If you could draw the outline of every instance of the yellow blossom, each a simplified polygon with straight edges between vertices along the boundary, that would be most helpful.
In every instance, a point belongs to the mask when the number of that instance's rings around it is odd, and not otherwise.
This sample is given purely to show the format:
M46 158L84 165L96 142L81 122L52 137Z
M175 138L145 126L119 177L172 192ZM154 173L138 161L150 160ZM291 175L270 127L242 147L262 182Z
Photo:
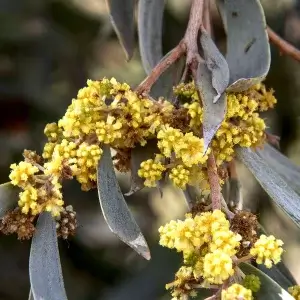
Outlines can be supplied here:
M247 300L251 300L253 299L252 292L250 289L247 289L241 285L236 283L232 285L227 289L226 290L222 290L221 299L224 300L241 300L239 299Z
M145 186L152 187L156 186L156 182L160 180L162 178L162 174L165 170L166 169L164 165L160 162L152 159L149 159L141 163L140 168L138 171L138 174L140 177L145 179L144 184Z
M231 257L229 255L218 249L211 253L206 254L204 258L203 265L203 276L209 283L216 284L221 284L227 279L234 274L233 266Z
M296 285L288 288L288 292L297 300L299 300L300 298L300 286L298 285Z
M254 245L250 250L250 254L256 257L256 262L259 264L265 264L266 268L271 268L273 264L278 264L276 263L280 262L283 251L282 247L283 243L281 240L277 239L272 235L271 236L261 235Z
M184 168L184 166L182 165L178 165L174 168L172 168L169 177L174 185L182 189L185 189L187 182L188 184L189 179L189 175L190 173L188 169Z
M39 169L35 166L28 162L22 161L17 165L18 164L12 164L10 167L12 170L9 176L10 179L12 184L15 185L22 186L27 183L28 179L33 175L39 171Z
M164 156L169 157L171 156L172 151L174 151L174 148L179 141L183 136L183 134L179 129L175 129L169 126L170 125L164 125L166 126L162 126L160 131L158 132L157 137L159 139L158 146Z
M38 196L37 190L32 186L28 186L25 191L21 192L19 195L19 199L18 204L21 208L22 213L27 214L30 212L33 215L40 213L39 207L37 202Z

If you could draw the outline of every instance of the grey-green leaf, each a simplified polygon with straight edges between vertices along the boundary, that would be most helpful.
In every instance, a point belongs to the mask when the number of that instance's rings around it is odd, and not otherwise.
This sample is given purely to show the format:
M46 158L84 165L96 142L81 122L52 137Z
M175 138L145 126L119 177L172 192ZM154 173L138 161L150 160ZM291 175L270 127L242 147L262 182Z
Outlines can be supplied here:
M212 74L208 68L205 63L201 62L198 66L196 78L195 82L200 94L203 104L203 109L204 113L203 118L203 126L204 148L204 152L206 152L208 147L216 132L220 126L225 117L226 111L226 94L224 93L220 96L218 101L215 103L212 102L215 100L218 95L212 84Z
M163 16L165 1L163 0L139 0L138 9L138 29L139 45L142 62L144 68L147 74L149 74L156 64L160 61L163 56L162 47L162 32Z
M266 161L259 156L259 155L248 148L237 148L237 156L246 167L251 171L254 176L258 181L263 188L268 194L278 207L279 206L296 224L296 225L300 227L300 198L290 186L286 182L281 176L268 165Z
M97 176L98 194L103 215L111 231L117 235L120 239L134 249L138 253L148 260L150 259L150 252L147 244L145 240L126 203L119 186L114 169L109 146L105 145L103 148L103 154L99 162L97 172Z
M56 222L48 212L44 212L39 216L36 227L36 231L33 237L31 246L29 262L29 271L31 288L33 296L35 300L64 300L68 298L65 291L58 248L56 229Z
M135 0L106 0L109 11L111 21L117 35L126 55L126 60L130 60L133 54L134 48L134 36L135 32L134 27L134 20Z
M133 148L131 152L131 159L130 164L131 168L131 181L130 190L129 192L125 194L125 196L129 196L140 190L144 188L144 179L138 176L138 171L140 168L140 164L144 161L153 157L155 153L159 153L159 151L157 145L157 140L149 140L145 146L138 145Z
M18 195L20 191L20 189L19 188L14 186L9 182L6 183L1 185L0 186L0 218L1 218L11 209L17 204L18 200Z
M241 269L244 273L248 275L253 274L259 277L261 282L261 286L259 291L258 292L253 295L255 295L255 299L260 300L266 300L264 299L273 300L293 300L294 298L285 290L280 286L277 283L264 273L253 266L249 264L245 263L243 263L239 265Z
M266 23L263 9L259 0L224 0L222 4L218 6L220 10L225 10L225 13L220 13L223 18L223 22L227 31L227 53L226 58L230 72L230 82L229 91L242 91L247 89L251 86L263 80L269 71L270 63L270 48L266 28Z
M163 97L170 100L173 94L173 86L175 86L180 82L185 67L185 63L186 61L185 56L183 56L176 61L171 65L159 76L158 80L154 83L152 87L151 86L150 95L154 98ZM171 50L170 52L165 55L162 59L162 60L166 58L166 57L175 50Z
M257 151L258 155L262 157L273 169L275 171L290 185L292 189L294 189L300 195L300 167L294 164L292 161L269 144L265 144L263 149L258 149Z
M220 97L225 91L228 86L229 82L229 68L225 58L220 52L209 34L202 27L201 31L200 42L202 47L205 60L207 67L211 71L212 75L212 85L216 92L217 92L217 96L214 98L213 103L217 102Z

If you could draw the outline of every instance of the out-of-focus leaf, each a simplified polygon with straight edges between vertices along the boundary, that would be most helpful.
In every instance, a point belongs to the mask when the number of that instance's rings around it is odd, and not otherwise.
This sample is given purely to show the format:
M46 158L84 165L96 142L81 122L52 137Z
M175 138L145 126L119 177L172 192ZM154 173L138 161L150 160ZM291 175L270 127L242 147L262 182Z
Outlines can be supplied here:
M33 237L31 246L29 262L29 271L32 294L35 300L62 300L67 299L63 279L59 254L56 229L56 222L48 212L44 212L39 216L36 227L36 231Z
M268 276L253 266L249 264L245 263L243 263L239 265L241 269L244 273L248 275L253 274L259 277L261 282L261 286L259 291L255 294L255 299L260 300L266 300L264 299L273 300L290 300L294 299L291 295L273 280Z
M124 195L129 196L140 190L144 188L144 179L139 176L138 175L138 171L140 168L140 163L154 156L155 153L159 153L157 146L157 140L151 140L144 146L138 145L133 148L131 152L131 182L130 191Z
M197 87L201 96L203 104L204 115L203 116L203 126L204 148L204 152L206 152L209 145L216 132L220 126L225 116L226 110L226 96L224 92L216 103L212 103L217 96L217 93L212 84L212 77L211 73L205 63L200 62L198 66L197 73L197 77L195 81Z
M12 208L17 204L18 200L18 193L20 192L18 188L14 186L9 182L5 183L0 185L0 218L2 218L6 213L6 212Z
M156 243L151 250L152 257L150 262L147 263L140 271L129 278L121 282L117 286L113 286L96 300L130 300L141 299L145 300L162 299L161 296L166 293L165 284L174 280L174 274L178 269L182 261L182 259L180 255L174 251L169 251L169 249L162 247Z
M158 79L152 86L150 91L150 95L154 98L163 97L170 100L173 93L173 86L177 85L180 81L185 67L185 63L186 61L185 57L182 57L168 67L168 69L163 72ZM165 55L162 59L162 60L169 55L173 50L170 51L170 52Z
M98 165L97 176L98 194L103 215L111 231L117 235L120 239L134 249L138 253L148 260L150 259L150 252L147 244L138 226L129 210L119 186L114 169L109 146L103 146L103 154Z
M272 168L275 171L290 185L292 189L294 189L300 195L300 167L294 164L292 161L269 144L265 144L263 149L258 149L257 151L258 155L264 159Z
M162 47L162 30L163 16L165 1L163 0L139 0L138 9L138 27L139 45L142 62L144 68L147 74L149 74L156 64L160 61L163 56Z
M200 41L203 51L206 64L212 75L212 85L217 93L213 101L215 104L218 100L225 91L228 86L229 80L229 70L228 65L225 59L216 46L209 34L203 29L201 31Z
M251 86L263 80L269 71L270 63L270 48L266 31L266 24L263 10L259 0L224 0L219 6L219 11L226 11L220 13L223 18L224 27L227 28L227 53L226 58L230 72L230 85L227 91L242 91L247 89Z
M125 52L127 60L130 60L133 54L134 48L134 18L135 0L106 0L110 15L111 21L116 32L120 42Z
M295 222L298 227L300 227L300 198L288 184L284 180L280 175L269 166L266 161L259 156L259 155L248 148L237 148L237 156L241 161L251 172L278 207L279 207Z

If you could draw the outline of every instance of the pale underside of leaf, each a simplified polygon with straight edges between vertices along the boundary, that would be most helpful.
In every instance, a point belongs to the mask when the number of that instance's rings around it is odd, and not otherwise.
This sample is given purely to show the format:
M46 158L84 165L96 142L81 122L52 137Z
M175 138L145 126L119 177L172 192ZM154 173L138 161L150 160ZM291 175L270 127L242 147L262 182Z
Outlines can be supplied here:
M1 185L0 186L0 218L2 218L8 211L16 206L17 203L19 198L18 195L20 191L20 189L19 188L14 186L9 182Z
M239 92L247 89L253 85L262 81L268 73L270 65L270 48L267 35L265 18L263 10L259 0L225 0L219 2L219 9L223 18L224 27L227 29L227 53L226 58L230 72L230 85L227 90Z
M98 194L103 215L111 231L117 235L120 239L134 249L138 253L147 259L150 259L150 252L147 244L141 232L141 231L129 210L119 186L114 169L109 146L103 146L103 154L98 165L97 176Z
M260 300L266 300L264 299L273 300L290 300L294 299L289 293L280 286L277 283L264 273L253 266L247 263L243 263L239 265L242 271L247 275L253 274L259 277L261 284L260 290L256 293L255 294L255 299Z
M148 75L151 71L161 59L163 57L162 44L162 34L163 16L165 1L163 0L139 0L138 9L138 29L139 45L142 63L145 70Z
M63 300L67 299L63 279L59 254L56 230L56 222L49 213L45 212L39 216L36 227L36 231L33 237L31 246L29 264L29 271L31 288L34 300Z
M144 179L139 176L138 175L138 171L140 168L140 164L144 161L150 158L153 158L155 153L159 153L159 151L157 145L157 140L149 140L145 146L137 145L132 149L131 154L130 167L131 165L130 171L131 169L131 178L130 191L124 195L129 196L140 190L144 188Z
M201 31L200 42L202 47L205 60L207 67L211 71L212 75L212 85L217 93L213 101L215 104L218 100L225 91L228 86L229 80L229 69L226 60L220 52L209 34L202 27Z
M300 195L300 167L294 164L292 161L269 144L265 144L263 149L258 149L257 151L258 155L262 157L273 169L275 171L290 185L292 189L294 189Z
M300 227L300 198L295 192L280 175L269 166L266 161L259 156L259 155L248 148L237 148L237 156L241 161L251 172L278 207L280 207L296 224L296 225Z
M212 84L212 75L205 63L201 62L198 66L197 73L197 77L195 82L200 94L203 104L203 126L204 148L204 153L206 152L208 147L216 132L220 126L225 117L226 111L226 94L224 93L220 96L218 101L216 103L212 103L217 96L217 93Z
M134 27L134 20L135 0L106 0L109 11L111 21L117 35L126 55L126 60L130 60L133 54L134 48L134 36L135 32Z

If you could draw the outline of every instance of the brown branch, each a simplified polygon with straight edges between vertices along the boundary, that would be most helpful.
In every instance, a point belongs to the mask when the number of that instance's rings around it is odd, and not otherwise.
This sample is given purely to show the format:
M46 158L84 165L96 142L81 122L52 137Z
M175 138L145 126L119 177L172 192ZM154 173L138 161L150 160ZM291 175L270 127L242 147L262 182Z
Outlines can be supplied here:
M219 181L219 177L217 172L217 168L215 160L214 154L211 152L208 157L207 165L208 167L208 178L210 186L211 192L211 199L213 211L217 209L221 210L221 190Z
M153 85L157 80L162 73L168 69L170 65L177 61L180 57L187 53L187 65L191 65L192 62L199 56L198 51L198 46L197 42L199 30L202 25L203 20L204 0L193 0L190 12L190 16L188 24L185 35L182 41L172 50L170 54L163 59L160 63L156 65L146 79L135 89L138 94L148 94L150 90Z
M281 52L290 56L294 59L300 62L300 50L299 50L282 38L278 35L269 27L267 27L267 31L270 41L279 48L280 52Z
M170 64L171 65L179 59L186 52L186 48L184 42L180 42L171 52L168 56L155 66L147 78L136 88L136 92L140 94L144 93L148 94L150 90L153 85L157 80L162 73L169 68Z

